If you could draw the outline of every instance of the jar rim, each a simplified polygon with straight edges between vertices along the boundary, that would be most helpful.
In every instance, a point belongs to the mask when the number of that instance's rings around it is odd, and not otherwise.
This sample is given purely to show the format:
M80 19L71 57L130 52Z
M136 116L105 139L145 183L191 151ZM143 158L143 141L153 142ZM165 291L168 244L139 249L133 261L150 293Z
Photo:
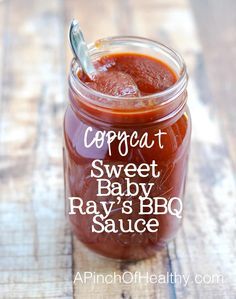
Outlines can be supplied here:
M166 104L170 102L176 98L176 93L179 94L186 88L187 84L188 77L187 72L186 65L181 55L177 52L171 48L161 43L151 39L135 36L114 36L110 37L102 38L96 41L89 44L88 45L89 52L95 51L99 49L101 50L101 46L118 45L131 43L144 46L144 48L159 48L167 54L171 56L171 58L175 60L180 68L179 75L175 83L166 89L165 90L150 94L136 97L126 97L109 95L98 91L91 88L78 78L78 68L81 67L79 62L73 57L71 64L69 77L69 81L76 92L80 93L80 90L90 94L91 95L100 98L105 98L108 102L113 101L111 102L123 101L125 100L130 102L135 101L144 101L152 99L158 100L165 99L158 103L159 105ZM88 100L95 102L90 97ZM125 53L133 53L132 51ZM103 54L106 54L105 50Z

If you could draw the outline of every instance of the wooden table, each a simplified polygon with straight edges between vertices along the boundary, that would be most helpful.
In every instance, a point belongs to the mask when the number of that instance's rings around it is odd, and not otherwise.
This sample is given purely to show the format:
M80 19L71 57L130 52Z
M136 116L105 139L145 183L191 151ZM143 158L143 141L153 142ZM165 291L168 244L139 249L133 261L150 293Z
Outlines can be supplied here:
M153 0L102 0L96 1L76 0L0 0L0 91L1 97L0 114L0 195L0 298L61 298L102 299L108 298L139 299L150 298L219 299L236 297L235 227L236 187L236 110L235 106L236 42L235 28L236 22L236 0L219 1ZM74 17L79 19L89 42L108 35L138 35L158 40L178 50L185 57L189 74L189 103L193 120L192 144L187 187L184 224L177 237L168 247L153 258L135 263L118 262L101 258L90 252L73 238L64 215L63 175L62 162L62 120L67 101L67 73L71 56L66 36L69 22ZM105 274L130 272L151 273L158 275L170 273L189 276L192 280L185 286L181 281L154 284L146 283L116 283L110 284L73 282L76 272L90 271ZM195 281L196 275L201 281Z

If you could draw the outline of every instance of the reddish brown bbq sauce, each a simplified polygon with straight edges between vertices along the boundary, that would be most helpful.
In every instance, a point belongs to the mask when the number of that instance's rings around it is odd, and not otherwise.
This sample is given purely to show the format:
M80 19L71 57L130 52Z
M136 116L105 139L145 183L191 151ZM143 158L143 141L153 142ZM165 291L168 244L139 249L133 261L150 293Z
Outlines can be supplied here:
M98 91L108 95L121 96L127 96L131 95L136 96L141 96L151 94L162 91L173 85L176 82L177 78L174 72L164 63L151 57L139 54L121 53L103 57L97 61L96 66L97 70L101 72L95 78L93 82L86 76L84 74L80 79L90 87Z
M68 207L68 196L82 197L85 203L90 200L98 201L107 201L116 200L116 196L97 197L97 180L91 177L92 162L96 159L102 160L104 164L112 165L133 163L138 166L142 163L150 163L154 160L158 165L158 169L161 173L160 178L153 178L151 174L144 178L137 175L131 181L138 183L148 183L153 182L154 186L149 197L163 196L168 199L172 197L182 197L184 189L191 127L187 113L186 104L170 117L166 117L177 107L173 105L165 106L153 104L136 106L132 107L127 103L130 99L162 92L175 84L178 78L174 71L165 63L152 57L134 53L120 53L102 57L96 61L96 67L99 71L99 75L92 81L84 74L80 72L77 77L88 87L104 95L123 97L124 105L114 103L110 109L101 105L99 94L95 94L98 102L94 104L75 92L70 87L70 99L71 103L68 107L65 115L64 128L64 161L66 200ZM181 220L169 214L157 215L141 215L146 222L151 218L158 218L159 226L158 232L153 233L146 231L142 233L92 233L91 228L93 215L78 214L69 216L74 234L88 247L94 251L105 256L113 258L134 260L148 257L154 255L156 250L164 247L168 241L174 237L181 223ZM135 129L140 137L147 131L151 142L154 135L160 129L167 134L162 137L163 149L160 148L156 139L153 148L130 147L127 156L121 156L118 149L119 141L115 140L111 146L112 155L109 155L108 146L105 141L102 147L98 148L94 145L89 148L85 147L83 140L85 132L88 127L92 128L91 137L98 131L123 131L130 135ZM127 198L123 197L120 204L118 201L109 216L118 224L118 219L135 221L140 218L137 198L129 198L133 203L133 213L128 215L121 213L121 202ZM111 181L125 182L125 177L123 173L119 178L110 178ZM180 96L179 103L183 98L186 94Z

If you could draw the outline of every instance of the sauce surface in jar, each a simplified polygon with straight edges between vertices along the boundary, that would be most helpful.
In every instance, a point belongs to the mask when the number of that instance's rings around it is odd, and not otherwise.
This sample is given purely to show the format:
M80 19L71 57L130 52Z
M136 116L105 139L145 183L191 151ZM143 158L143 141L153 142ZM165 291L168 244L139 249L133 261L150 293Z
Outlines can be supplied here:
M179 79L174 70L164 62L153 57L137 53L115 53L98 58L95 63L99 73L92 82L81 70L77 73L81 88L80 93L70 85L70 103L65 114L64 129L64 163L66 198L67 208L73 231L80 241L94 251L107 257L131 260L142 259L153 255L159 249L164 247L175 235L182 221L182 199L185 182L191 128L186 101L186 89L178 95L174 94L174 101L156 101L155 95L173 87ZM75 208L72 212L70 197L74 197L73 204ZM109 98L108 105L105 97Z
M103 57L96 62L96 68L100 71L100 75L96 76L93 82L84 75L79 78L83 81L90 87L98 91L108 95L119 96L140 96L151 94L162 91L173 85L176 82L177 78L173 70L167 65L161 61L145 55L132 53L119 53Z

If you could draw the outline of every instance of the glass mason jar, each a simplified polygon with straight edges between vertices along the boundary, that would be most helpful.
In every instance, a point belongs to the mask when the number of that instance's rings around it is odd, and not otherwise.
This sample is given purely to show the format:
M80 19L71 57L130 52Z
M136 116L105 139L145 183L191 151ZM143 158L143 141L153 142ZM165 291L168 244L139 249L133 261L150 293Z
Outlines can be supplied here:
M117 97L103 94L90 88L77 77L82 68L76 60L72 61L69 77L69 104L66 111L64 121L64 168L66 208L73 231L79 240L92 250L106 257L128 260L137 260L154 255L157 250L163 248L176 234L182 220L182 201L176 199L182 199L185 185L191 130L191 121L187 103L187 77L186 68L183 60L176 52L161 44L151 40L134 37L113 37L99 40L89 46L90 56L95 60L103 56L118 53L141 53L158 59L168 65L176 74L177 80L172 86L160 92L140 97ZM140 215L140 203L139 196L143 196L142 190L135 196L123 196L108 195L98 196L98 180L90 174L94 168L93 161L100 160L99 165L115 166L120 165L125 166L131 163L132 167L147 163L150 165L154 161L158 166L159 176L153 176L151 172L145 176L141 177L137 174L131 178L131 182L149 184L153 184L148 198L158 198L158 203L147 199L145 211L145 215ZM106 137L108 132L119 132L130 136L135 131L139 138L146 132L150 136L159 131L164 132L163 139L163 148L155 144L151 148L128 145L128 153L123 156L118 149L121 141L116 136L111 144ZM94 223L94 213L90 201L95 202L99 213L105 212L100 203L104 201L109 209L109 203L114 202L108 217L103 219L115 223L116 230L109 232L99 225L100 232L94 232L91 228ZM104 171L102 177L111 183L118 182L127 192L125 171L123 167L119 177L113 176L109 177ZM124 232L120 227L120 221L122 221L126 229L131 222L133 226L137 220L143 218L137 225L141 230ZM143 224L150 220L159 222L157 230L146 230ZM96 135L99 140L85 147L84 136L89 133L90 142ZM122 204L127 200L131 202L132 210L126 213L122 209ZM76 204L78 208L71 210L71 198L77 200ZM176 215L175 211L180 211L181 215ZM154 209L158 206L158 212Z

